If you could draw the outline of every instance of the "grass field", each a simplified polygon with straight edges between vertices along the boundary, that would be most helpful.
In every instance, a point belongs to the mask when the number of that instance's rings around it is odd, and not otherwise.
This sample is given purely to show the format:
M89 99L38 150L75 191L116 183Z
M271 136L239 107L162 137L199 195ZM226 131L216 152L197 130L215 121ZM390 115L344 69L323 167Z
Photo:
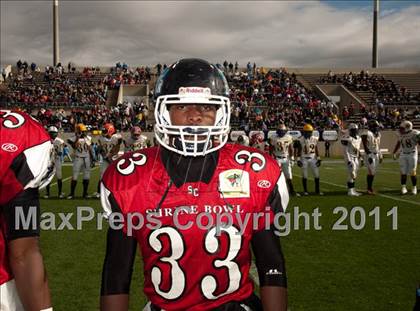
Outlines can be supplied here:
M304 228L304 220L301 216L298 228L281 238L287 264L289 284L289 310L412 310L415 298L415 287L420 281L420 195L400 196L399 191L399 170L396 162L388 161L382 165L375 181L375 187L379 193L375 196L347 197L346 192L346 171L342 162L323 163L321 173L321 187L326 196L292 197L288 210L291 214L291 222L296 224L297 220L294 216L295 209L312 213L317 207L321 214L319 224L322 230L316 230L312 223L309 231ZM84 224L82 231L44 231L41 237L42 249L48 272L55 310L97 310L100 290L101 271L105 248L106 224L102 230L96 230L96 220ZM58 200L54 197L41 202L44 212L76 212L76 206L90 206L101 211L99 200ZM131 310L140 310L145 301L142 291L142 271L141 262L138 257L133 275L131 294ZM344 207L349 213L341 224L347 224L350 230L333 230L333 226L342 216L342 212L334 213L334 209L339 206ZM350 222L351 214L357 227L360 220L360 210L350 211L355 206L361 207L366 212L366 224L361 228L352 228ZM356 187L361 190L365 189L366 169L362 167ZM99 171L95 168L90 186L90 192L95 192ZM375 230L375 218L368 213L377 207L380 217L376 219L376 226L380 226L379 230ZM294 185L301 192L300 175L295 175ZM396 206L397 220L386 213ZM64 166L64 178L70 176L71 167ZM68 194L70 181L64 181L64 191ZM52 196L56 196L57 188L53 185L51 189ZM80 181L77 190L80 196L82 186ZM397 225L397 230L393 230L392 225ZM295 173L301 173L294 166ZM75 216L71 222L75 226ZM308 186L313 190L313 183Z

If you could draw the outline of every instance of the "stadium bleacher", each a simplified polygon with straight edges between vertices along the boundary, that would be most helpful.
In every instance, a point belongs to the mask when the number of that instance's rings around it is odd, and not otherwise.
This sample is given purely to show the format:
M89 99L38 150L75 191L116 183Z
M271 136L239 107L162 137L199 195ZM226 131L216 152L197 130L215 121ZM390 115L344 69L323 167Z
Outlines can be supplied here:
M262 66L250 70L223 68L231 86L232 116L232 127L238 129L275 129L280 121L286 122L290 127L299 128L306 122L310 122L319 128L334 128L339 126L342 118L349 122L359 122L361 118L378 118L386 127L393 128L404 118L411 119L416 127L420 128L420 118L415 109L420 105L420 73L412 72L367 73L366 71L343 71L336 74L327 70L295 74L293 69L267 69ZM127 123L123 111L127 109L127 103L120 102L119 91L120 85L147 85L151 91L156 80L156 72L147 67L130 68L124 63L109 68L89 67L77 68L69 64L68 70L46 66L44 71L27 66L23 69L22 65L14 67L11 74L3 84L0 93L0 107L20 107L38 115L41 108L47 110L64 109L72 120L75 108L88 110L88 115L112 111L112 107L118 110L118 116L122 118L117 124ZM343 84L363 103L357 110L352 106L350 116L343 115L343 111L348 111L349 107L341 105L338 109L326 98L316 92L316 86L325 84ZM152 114L147 114L149 127L154 123ZM136 112L132 112L130 124L135 122ZM75 121L80 121L80 113L77 114ZM55 110L47 113L55 116Z

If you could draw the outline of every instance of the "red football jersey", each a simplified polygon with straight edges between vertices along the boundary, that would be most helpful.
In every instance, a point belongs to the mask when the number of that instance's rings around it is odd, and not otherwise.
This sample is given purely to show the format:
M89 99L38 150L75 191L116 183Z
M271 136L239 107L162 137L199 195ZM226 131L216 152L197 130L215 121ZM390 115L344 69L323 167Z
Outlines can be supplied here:
M124 231L130 235L129 219L138 226L132 233L138 241L144 263L144 291L149 300L154 304L165 310L190 310L195 311L210 310L229 301L240 301L250 296L253 291L253 283L249 275L251 260L250 244L253 232L271 224L273 215L267 201L274 191L280 191L283 209L287 206L288 196L285 181L278 165L273 159L253 148L228 144L220 150L217 167L208 184L202 181L184 184L178 188L170 183L170 178L161 160L159 147L150 148L127 154L113 163L104 174L101 194L102 205L108 215L116 211L121 211L125 218ZM230 225L216 227L218 218L225 222L232 221ZM256 218L256 213L260 213L260 217Z
M9 110L0 110L0 207L9 202L26 188L36 188L51 179L52 176L50 156L52 149L52 144L49 136L40 123L39 123L26 114L18 112L13 112ZM13 278L10 272L7 259L5 235L6 225L3 215L0 212L0 285L3 284Z

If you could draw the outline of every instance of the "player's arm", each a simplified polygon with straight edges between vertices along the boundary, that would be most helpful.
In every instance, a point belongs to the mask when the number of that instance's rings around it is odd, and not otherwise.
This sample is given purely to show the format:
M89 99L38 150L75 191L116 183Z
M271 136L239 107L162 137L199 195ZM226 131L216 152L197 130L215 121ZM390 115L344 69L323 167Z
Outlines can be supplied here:
M122 143L122 139L120 137L117 141L117 143L115 144L110 152L109 158L111 162L113 160L111 159L115 156L119 154L118 153L120 149Z
M367 155L368 153L369 155L370 151L368 147L367 135L362 135L361 137L364 150Z
M316 143L315 148L315 153L317 161L316 164L318 167L321 165L321 159L319 155L318 143L317 145Z
M137 245L135 238L126 235L122 228L113 228L111 222L107 235L107 243L105 256L102 273L100 308L101 311L128 311L130 285ZM122 213L120 207L112 194L106 189L104 184L101 185L101 200L102 206L106 214L109 215L112 213Z
M397 152L400 148L401 144L400 140L398 140L394 148L393 152L393 156L394 160L396 158L396 154Z
M69 138L68 140L67 138L67 143L74 149L76 149L76 144L78 140L78 136L77 133L73 142L73 140Z
M93 147L90 143L88 146L89 155L91 162L91 166L94 167L95 163L95 156L94 152Z
M264 311L287 311L287 280L285 262L279 238L276 236L273 224L269 230L262 230L255 233L251 241L260 283L260 295L262 302ZM283 212L287 206L288 198L287 187L285 183L280 182L281 178L269 196L268 203L274 213Z
M297 164L300 168L302 165L301 157L302 153L302 150L303 148L299 140L296 140L294 143L294 149L295 157L297 160Z
M4 214L7 225L6 237L9 257L9 262L15 281L17 290L25 310L30 311L37 311L51 307L51 301L46 272L44 266L42 257L39 246L39 227L40 209L38 189L30 188L21 193L14 199L3 207ZM29 219L29 226L23 227L22 218Z
M263 230L254 234L252 241L252 246L256 261L256 265L259 277L260 287L260 295L262 302L264 311L287 311L287 279L284 258L280 244L280 239L274 234L274 228L267 230ZM270 271L275 271L275 273L270 273Z
M134 260L135 258L137 244L135 238L126 236L122 229L116 230L109 228L107 236L107 243L105 259L103 265L101 289L100 310L103 311L127 311L129 304L129 293Z

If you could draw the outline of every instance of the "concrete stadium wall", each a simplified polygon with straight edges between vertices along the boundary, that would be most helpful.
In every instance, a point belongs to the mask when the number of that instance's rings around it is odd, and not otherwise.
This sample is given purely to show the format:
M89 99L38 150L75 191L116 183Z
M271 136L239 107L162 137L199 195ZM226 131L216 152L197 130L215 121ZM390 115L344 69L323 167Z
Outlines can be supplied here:
M382 136L381 143L381 149L388 149L388 153L392 153L394 147L397 141L397 132L388 130L380 132ZM343 147L340 142L341 141L331 142L330 149L330 157L343 157ZM320 142L318 146L321 158L324 158L325 153L324 142ZM75 134L70 133L63 133L59 136L66 141ZM143 135L147 136L151 142L153 142L154 134L153 132L143 132ZM97 142L99 136L92 134L93 142ZM128 137L129 133L127 132L121 134L124 137Z
M320 84L315 86L320 89L326 94L329 96L340 96L340 100L339 104L340 108L340 113L342 112L342 108L345 106L350 106L352 102L353 103L355 104L355 110L359 112L361 100L355 96L345 87L343 85L337 84Z
M388 153L392 153L393 150L398 139L397 133L396 131L386 130L387 131L382 131L381 134L382 135L380 148L383 149L387 149ZM330 155L333 157L342 157L343 155L343 147L340 141L337 141L330 144ZM318 147L321 157L323 158L325 154L325 151L324 142L320 142Z

